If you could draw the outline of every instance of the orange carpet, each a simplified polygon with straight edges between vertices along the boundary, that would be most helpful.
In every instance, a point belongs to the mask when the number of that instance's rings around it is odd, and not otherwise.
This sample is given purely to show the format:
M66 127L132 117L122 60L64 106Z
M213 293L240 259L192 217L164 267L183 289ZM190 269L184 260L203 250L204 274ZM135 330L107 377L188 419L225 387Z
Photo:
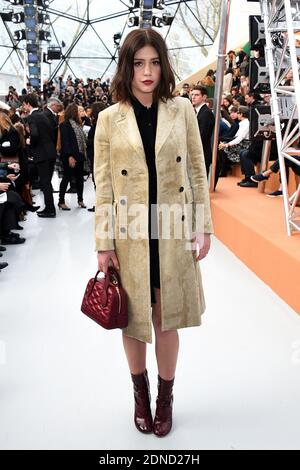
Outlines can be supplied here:
M236 184L241 178L232 176L225 178L220 178L216 192L211 194L211 203L213 216L215 235L221 241L233 252L276 293L300 315L300 233L296 233L289 238L286 233L283 203L282 198L269 198L255 188L241 188ZM300 207L296 208L300 213Z

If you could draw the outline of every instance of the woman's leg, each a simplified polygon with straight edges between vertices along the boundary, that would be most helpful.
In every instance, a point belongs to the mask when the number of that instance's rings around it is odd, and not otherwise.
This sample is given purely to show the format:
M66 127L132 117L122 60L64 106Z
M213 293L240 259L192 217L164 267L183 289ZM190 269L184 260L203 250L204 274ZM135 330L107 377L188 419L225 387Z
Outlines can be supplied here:
M177 330L161 332L161 312L160 289L154 287L156 304L152 304L152 318L155 334L155 347L159 376L165 380L172 380L175 375L179 346L179 336Z
M151 401L150 388L146 366L146 343L137 340L129 337L123 334L123 342L126 355L131 374L131 378L133 383L135 408L134 409L134 422L137 429L143 433L151 433L153 429L153 420L151 412L150 403Z
M146 368L146 343L137 340L133 338L127 336L123 333L123 342L124 348L128 363L131 374L135 375L140 374L144 372Z
M68 162L64 158L63 161L63 177L60 184L59 193L59 202L60 204L64 204L65 202L65 196L66 190L70 180L71 176L71 169Z
M160 289L154 288L156 303L152 305L152 318L155 332L156 342L155 347L159 374L158 377L158 393L156 401L156 408L155 417L153 423L153 431L156 436L161 437L165 436L171 431L172 425L173 390L174 380L178 354L179 346L179 338L177 330L161 332L161 312Z
M77 194L78 202L83 202L83 196L84 180L83 175L84 169L83 162L77 162L74 170L75 180L76 178Z

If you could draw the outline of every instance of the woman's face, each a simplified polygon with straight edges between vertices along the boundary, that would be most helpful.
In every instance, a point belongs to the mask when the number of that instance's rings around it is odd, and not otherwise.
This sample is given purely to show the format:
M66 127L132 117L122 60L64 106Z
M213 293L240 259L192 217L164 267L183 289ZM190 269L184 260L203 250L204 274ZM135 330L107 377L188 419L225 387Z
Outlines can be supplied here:
M137 98L142 95L152 94L157 87L161 77L161 67L158 52L151 46L145 46L135 53L133 66L134 74L132 82L132 92Z
M224 106L228 108L230 105L229 101L226 99L224 99L223 102Z
M85 111L83 107L81 106L79 106L78 109L79 114L80 118L86 117L85 116Z

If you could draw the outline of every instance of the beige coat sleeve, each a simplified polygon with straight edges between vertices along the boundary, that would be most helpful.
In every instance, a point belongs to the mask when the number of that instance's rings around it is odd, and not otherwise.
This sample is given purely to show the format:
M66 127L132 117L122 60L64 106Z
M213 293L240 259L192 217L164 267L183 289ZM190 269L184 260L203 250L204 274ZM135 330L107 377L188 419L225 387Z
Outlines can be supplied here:
M94 147L94 170L96 189L95 222L95 249L99 251L114 250L113 212L113 196L112 179L110 159L110 139L108 127L108 114L104 112L99 113L96 129Z
M211 218L210 202L205 164L201 139L198 125L195 113L192 105L189 100L186 99L187 133L187 170L193 191L194 201L193 226L193 231L208 233L213 233L212 219Z

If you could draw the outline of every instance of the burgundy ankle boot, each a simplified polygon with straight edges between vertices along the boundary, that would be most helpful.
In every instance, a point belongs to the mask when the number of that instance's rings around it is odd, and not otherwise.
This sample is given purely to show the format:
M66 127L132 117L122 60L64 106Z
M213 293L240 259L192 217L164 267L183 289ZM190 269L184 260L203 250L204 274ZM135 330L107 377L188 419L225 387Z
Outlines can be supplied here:
M167 381L163 379L158 375L158 394L156 402L156 412L153 425L153 431L155 435L159 437L163 437L167 435L170 431L172 427L172 416L173 394L173 389L174 379Z
M140 432L145 433L152 433L153 429L153 422L150 405L151 398L150 391L149 381L148 379L147 370L145 370L144 373L135 375L131 374L132 379L134 386L135 411L134 418L135 425Z

